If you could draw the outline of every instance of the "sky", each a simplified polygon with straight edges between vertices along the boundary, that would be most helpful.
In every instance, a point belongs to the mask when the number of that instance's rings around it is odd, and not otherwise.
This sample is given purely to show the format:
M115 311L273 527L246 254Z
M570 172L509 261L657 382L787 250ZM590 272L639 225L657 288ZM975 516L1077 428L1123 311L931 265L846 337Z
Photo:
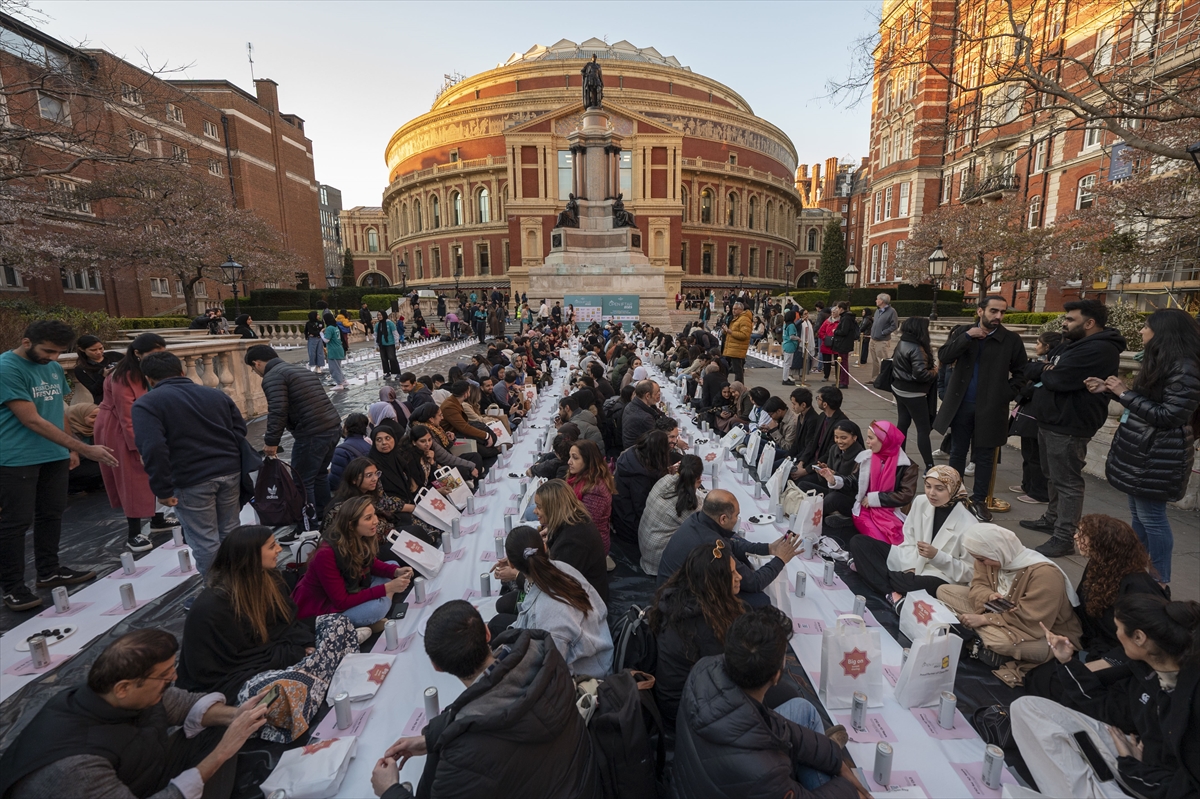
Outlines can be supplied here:
M178 78L228 80L254 94L246 45L253 42L254 75L278 82L281 111L302 117L313 144L317 179L342 190L344 207L379 205L387 177L383 154L386 143L399 126L429 110L447 72L469 76L498 66L513 53L566 38L578 42L593 37L651 47L738 92L757 114L781 129L792 139L801 163L822 163L830 156L857 162L866 151L869 129L869 102L848 108L825 98L827 81L847 74L855 41L874 30L881 0L817 0L781 2L569 2L432 2L204 1L30 0L41 15L30 21L47 33L67 43L105 49L140 66L178 70Z

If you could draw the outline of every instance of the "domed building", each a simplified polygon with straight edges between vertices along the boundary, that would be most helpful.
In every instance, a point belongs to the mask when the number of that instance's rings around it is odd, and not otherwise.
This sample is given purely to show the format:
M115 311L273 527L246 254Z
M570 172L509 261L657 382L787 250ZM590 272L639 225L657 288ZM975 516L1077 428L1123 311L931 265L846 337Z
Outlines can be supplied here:
M528 290L529 268L541 265L551 246L550 233L572 187L572 152L566 136L579 127L583 114L580 68L595 55L603 69L603 104L613 130L620 135L619 178L626 209L635 214L643 252L663 272L666 293L743 287L780 289L792 282L801 199L793 184L798 154L784 132L757 116L738 93L651 49L593 39L579 44L567 40L516 54L494 69L451 83L441 91L430 112L404 124L392 137L384 151L390 179L381 202L388 223L393 282L420 288L479 288L498 286L517 292Z

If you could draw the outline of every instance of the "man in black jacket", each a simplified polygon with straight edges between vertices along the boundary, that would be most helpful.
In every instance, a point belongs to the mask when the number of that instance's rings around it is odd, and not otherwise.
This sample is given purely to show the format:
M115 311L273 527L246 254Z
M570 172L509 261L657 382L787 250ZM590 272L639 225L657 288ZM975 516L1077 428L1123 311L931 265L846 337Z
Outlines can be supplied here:
M965 471L967 452L971 449L976 469L971 497L976 514L985 521L990 521L991 514L986 505L993 467L994 451L1007 441L1009 404L1017 395L1024 380L1023 370L1028 358L1019 335L1005 328L1002 323L1008 304L1003 297L988 295L980 298L977 324L956 326L938 352L939 361L954 368L942 405L933 424L934 430L944 434L949 427L953 430L950 465L962 475Z
M798 537L792 543L784 536L769 544L753 543L733 534L739 522L740 506L736 497L730 492L718 488L708 493L700 509L684 520L665 548L658 570L657 585L661 586L676 571L681 567L693 549L701 545L712 547L720 540L736 561L741 580L739 598L751 606L760 607L771 603L763 591L782 571L785 564L795 556L801 543ZM747 558L749 554L774 556L771 560L756 570Z
M256 345L247 350L245 361L262 379L262 389L268 403L268 414L263 453L266 457L275 457L285 428L293 434L291 466L305 485L307 502L315 507L316 519L321 519L331 495L326 477L333 454L341 436L341 418L328 397L318 376L308 371L303 365L284 362L269 345Z
M699 659L686 682L677 717L674 779L676 796L715 799L754 797L839 797L858 799L867 795L843 757L842 747L822 733L821 717L812 704L797 695L773 707L769 706L783 696L768 696L768 692L780 683L793 621L772 605L751 610L736 619L725 636L725 654Z
M638 381L634 387L634 396L623 412L621 423L623 449L627 449L635 443L641 435L653 429L655 421L664 414L656 406L660 399L660 389L657 383L651 380Z
M805 442L804 448L799 451L797 463L791 476L793 480L815 473L815 464L827 461L829 457L829 450L834 446L833 429L837 422L849 418L841 410L843 395L839 388L827 385L820 388L817 393L817 413L812 430ZM798 430L797 441L802 437Z
M1106 328L1107 312L1105 305L1096 299L1064 303L1065 316L1062 323L1065 342L1053 351L1042 370L1030 404L1030 412L1038 421L1038 442L1042 467L1048 483L1049 503L1042 517L1033 521L1020 521L1022 527L1052 534L1052 538L1035 549L1049 558L1074 553L1074 535L1082 514L1085 485L1082 472L1086 460L1088 443L1107 419L1108 395L1091 393L1086 386L1087 378L1105 379L1118 373L1120 354L1126 347L1125 339L1114 329Z
M789 397L789 403L796 418L796 431L792 446L782 456L792 458L794 462L798 462L802 453L806 451L815 438L821 422L821 415L813 408L813 394L808 388L794 388ZM832 387L825 387L835 391Z
M398 739L377 763L372 774L372 789L384 799L411 799L413 793L400 784L399 769L413 756L426 756L415 797L488 797L535 796L589 799L600 796L599 777L588 729L575 704L576 694L573 678L549 633L539 630L509 630L493 640L478 611L465 600L453 600L439 607L429 618L424 638L426 652L435 670L456 676L466 688L444 711L426 723L421 735Z

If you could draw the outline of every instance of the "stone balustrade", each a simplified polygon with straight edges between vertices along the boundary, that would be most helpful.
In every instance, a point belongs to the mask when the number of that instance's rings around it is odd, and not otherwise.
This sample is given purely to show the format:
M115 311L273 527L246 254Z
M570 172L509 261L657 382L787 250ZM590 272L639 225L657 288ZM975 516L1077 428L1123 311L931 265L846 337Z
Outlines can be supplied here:
M307 347L304 331L307 321L266 321L253 323L253 328L263 342L279 346ZM366 340L365 330L360 322L354 322L349 333L349 340L351 344L360 343Z

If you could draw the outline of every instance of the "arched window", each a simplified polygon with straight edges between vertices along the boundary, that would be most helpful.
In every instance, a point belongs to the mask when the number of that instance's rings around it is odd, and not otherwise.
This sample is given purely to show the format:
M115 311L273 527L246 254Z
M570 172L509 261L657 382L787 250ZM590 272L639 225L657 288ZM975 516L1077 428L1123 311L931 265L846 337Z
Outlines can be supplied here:
M490 192L486 187L480 189L477 195L478 221L481 224L487 224L491 222Z
M379 252L379 239L377 230L373 228L369 228L367 231L367 248L369 252Z
M431 223L431 228L436 229L440 228L440 203L437 195L433 195L431 198L431 214L432 218Z
M423 218L422 205L419 199L414 199L413 206L413 216L415 232L421 232L423 229L424 220Z
M684 187L681 191L681 198L683 210L683 221L689 222L690 220L689 191Z
M737 194L731 192L728 197L727 225L731 227L736 226L738 218L738 199Z
M713 195L712 191L708 189L704 189L701 194L701 202L700 221L704 224L712 224L713 202Z
M755 220L757 208L757 197L750 197L748 204L748 215L747 224L748 228L753 230L755 227Z
M765 208L765 226L764 230L769 233L773 231L773 212L774 210L772 201L767 201Z
M818 248L818 232L816 228L810 228L808 232L808 236L807 249L810 251L816 251Z
M1097 177L1094 173L1081 179L1078 184L1077 205L1077 210L1082 210L1092 207L1096 199L1095 186Z
M400 210L399 219L401 231L401 235L407 236L409 232L409 210L406 203L401 205Z
M462 195L457 191L452 193L451 197L452 215L451 225L455 226L462 226L464 217L463 214L463 208Z
M1033 229L1041 226L1041 196L1035 196L1030 199L1028 214L1028 228Z

